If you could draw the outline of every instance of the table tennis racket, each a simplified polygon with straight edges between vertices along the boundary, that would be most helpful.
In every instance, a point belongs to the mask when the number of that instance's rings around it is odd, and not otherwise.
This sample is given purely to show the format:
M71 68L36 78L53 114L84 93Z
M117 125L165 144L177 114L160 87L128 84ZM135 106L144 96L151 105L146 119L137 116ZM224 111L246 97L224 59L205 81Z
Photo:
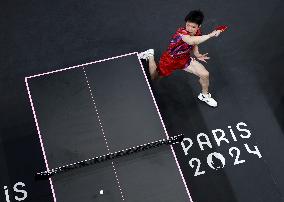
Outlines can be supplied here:
M220 30L222 32L226 30L227 30L228 26L224 25L220 25L222 26L218 26L214 29L216 30Z

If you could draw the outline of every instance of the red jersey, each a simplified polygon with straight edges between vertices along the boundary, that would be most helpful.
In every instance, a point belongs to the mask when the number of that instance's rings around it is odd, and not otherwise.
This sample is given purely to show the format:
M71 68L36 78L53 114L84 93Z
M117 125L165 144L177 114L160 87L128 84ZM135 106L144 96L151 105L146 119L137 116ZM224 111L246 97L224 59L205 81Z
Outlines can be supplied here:
M186 43L182 40L182 35L189 35L189 32L184 28L186 27L180 27L182 28L178 28L174 35L172 37L169 45L167 51L173 58L179 58L183 57L188 56L190 55L190 51L193 49L193 45L190 45ZM201 32L199 28L197 32L195 35L196 36L200 36L201 34Z
M174 70L178 69L182 69L186 67L190 64L191 61L190 52L193 48L193 45L190 45L184 42L181 35L190 35L188 31L183 27L181 27L177 29L177 31L173 35L170 41L170 43L166 51L162 54L158 67L158 71L161 76L167 76L171 74ZM201 31L199 28L195 36L199 36L201 35Z

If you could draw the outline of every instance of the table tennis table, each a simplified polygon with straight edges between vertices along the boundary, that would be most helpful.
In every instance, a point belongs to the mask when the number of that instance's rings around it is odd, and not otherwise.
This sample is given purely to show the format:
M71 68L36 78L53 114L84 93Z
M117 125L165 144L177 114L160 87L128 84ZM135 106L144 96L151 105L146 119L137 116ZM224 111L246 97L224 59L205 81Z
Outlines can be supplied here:
M47 171L60 166L87 159L93 156L98 156L169 137L141 62L138 58L137 52L135 52L106 59L30 76L25 78L28 93ZM91 202L95 201L106 202L126 201L135 202L185 202L192 201L190 194L172 146L163 146L93 165L57 175L49 178L50 186L54 201L61 202Z

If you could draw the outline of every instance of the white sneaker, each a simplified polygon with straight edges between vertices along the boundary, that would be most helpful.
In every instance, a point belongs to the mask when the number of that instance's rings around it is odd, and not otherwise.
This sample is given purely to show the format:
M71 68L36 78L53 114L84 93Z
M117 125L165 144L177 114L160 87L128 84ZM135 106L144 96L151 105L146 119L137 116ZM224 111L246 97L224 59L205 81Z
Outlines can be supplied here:
M217 102L212 98L210 93L203 95L205 94L201 93L198 95L198 98L202 101L203 101L209 105L209 106L213 107L217 107Z
M154 49L149 49L145 51L138 54L138 58L140 59L144 59L148 60L150 56L154 56Z

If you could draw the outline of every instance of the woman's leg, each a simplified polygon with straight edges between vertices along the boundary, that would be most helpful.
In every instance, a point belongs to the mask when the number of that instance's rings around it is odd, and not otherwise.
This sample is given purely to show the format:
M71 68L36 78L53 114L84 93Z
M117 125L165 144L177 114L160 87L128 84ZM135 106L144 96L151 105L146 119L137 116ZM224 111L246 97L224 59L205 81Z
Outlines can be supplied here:
M152 80L156 80L159 76L158 72L157 71L157 66L153 55L149 57L149 69L150 75Z
M199 82L201 86L203 95L204 94L206 94L210 91L208 89L209 87L209 73L203 65L194 59L193 59L188 67L187 66L184 70L193 74L199 77Z
M193 74L199 77L199 82L201 86L202 90L202 93L199 94L198 97L200 100L205 102L209 105L213 107L215 107L217 106L217 102L212 98L210 93L209 92L208 87L209 89L209 73L203 65L199 62L194 59L193 58L189 66L185 68L184 69L184 70Z
M157 67L154 57L154 49L149 49L145 51L138 54L138 58L141 59L143 59L148 60L149 68L149 72L152 80L155 80L161 78L158 73L157 68Z

